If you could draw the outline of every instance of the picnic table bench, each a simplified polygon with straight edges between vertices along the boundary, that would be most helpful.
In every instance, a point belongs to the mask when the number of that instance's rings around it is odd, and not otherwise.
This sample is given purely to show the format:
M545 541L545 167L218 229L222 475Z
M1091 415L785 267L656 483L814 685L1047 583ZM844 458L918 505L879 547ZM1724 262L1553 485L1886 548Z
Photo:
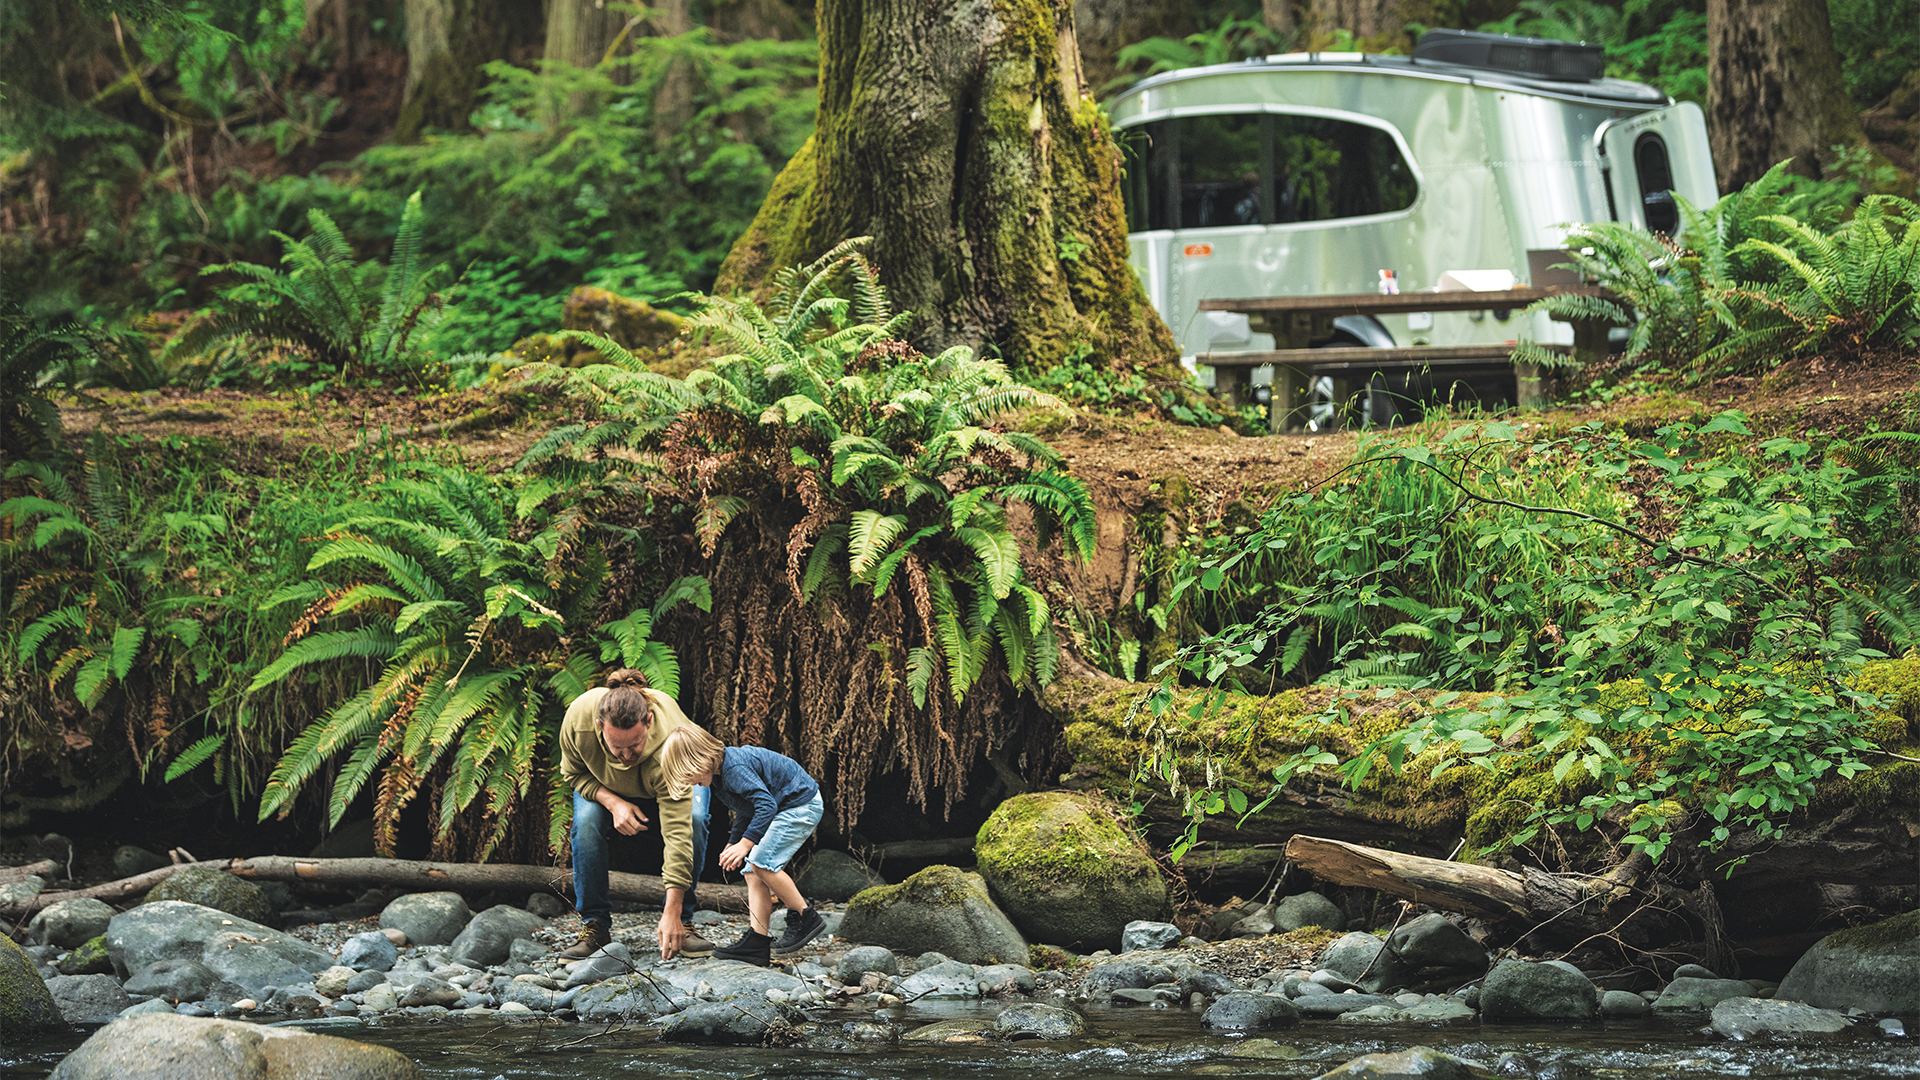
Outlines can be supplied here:
M1556 285L1506 290L1327 295L1201 300L1198 310L1247 314L1252 331L1272 334L1282 349L1199 355L1195 362L1215 368L1217 393L1238 407L1247 400L1252 370L1270 365L1275 369L1269 427L1276 433L1298 426L1313 380L1323 376L1333 379L1335 407L1342 409L1375 373L1445 370L1457 375L1512 371L1516 379L1516 404L1533 408L1545 403L1545 381L1536 365L1511 363L1512 342L1469 345L1378 348L1346 347L1310 348L1310 342L1332 336L1334 319L1342 316L1517 309L1556 295L1613 296L1601 286ZM1604 356L1607 345L1605 320L1573 320L1575 344L1555 348L1588 359Z

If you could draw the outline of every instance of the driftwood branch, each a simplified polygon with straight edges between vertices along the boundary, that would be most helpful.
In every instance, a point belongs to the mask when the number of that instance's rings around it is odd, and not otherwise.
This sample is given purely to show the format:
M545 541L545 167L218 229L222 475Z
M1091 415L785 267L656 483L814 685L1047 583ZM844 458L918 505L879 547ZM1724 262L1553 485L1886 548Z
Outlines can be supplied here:
M24 903L0 908L0 917L18 919L65 900L87 898L113 902L143 894L187 865L212 866L251 880L350 886L383 886L409 891L457 891L462 892L566 890L572 882L570 869L531 865L442 863L370 858L332 859L267 856L253 858L177 864L121 880L77 890L44 892ZM665 900L666 886L657 876L611 872L609 886L610 899L659 904ZM745 912L746 894L743 886L702 884L697 892L702 904L722 911Z
M1509 871L1399 853L1305 835L1295 835L1286 843L1286 858L1321 880L1344 885L1361 886L1423 904L1493 919L1534 918L1537 912L1528 894L1526 877Z
M37 875L47 879L62 871L62 864L54 860L49 859L18 867L0 867L0 885L22 882L28 877Z

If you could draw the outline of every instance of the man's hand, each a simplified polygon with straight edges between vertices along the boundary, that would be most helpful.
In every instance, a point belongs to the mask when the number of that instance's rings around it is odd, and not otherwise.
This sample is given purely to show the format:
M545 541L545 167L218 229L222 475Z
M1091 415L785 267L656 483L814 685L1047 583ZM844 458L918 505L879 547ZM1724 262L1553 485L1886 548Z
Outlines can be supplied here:
M661 958L665 960L673 959L680 949L686 935L686 931L681 922L679 905L675 902L662 912L658 926L657 933Z
M719 864L723 869L730 871L739 871L755 845L752 841L743 838L721 850L718 858Z
M649 818L632 803L603 789L598 800L609 812L616 831L624 835L634 835L641 831L645 831Z

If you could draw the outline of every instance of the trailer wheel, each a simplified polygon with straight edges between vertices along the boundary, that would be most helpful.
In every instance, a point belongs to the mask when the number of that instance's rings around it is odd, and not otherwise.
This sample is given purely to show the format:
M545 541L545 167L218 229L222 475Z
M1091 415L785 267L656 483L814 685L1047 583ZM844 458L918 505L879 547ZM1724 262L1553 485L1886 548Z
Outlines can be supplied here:
M1321 432L1340 429L1344 425L1336 413L1336 403L1333 396L1333 380L1325 375L1310 380L1306 393L1304 429L1311 432ZM1365 348L1371 344L1342 329L1326 341L1316 344L1314 348ZM1371 413L1371 389L1366 392L1367 404L1361 409L1362 425L1366 426Z

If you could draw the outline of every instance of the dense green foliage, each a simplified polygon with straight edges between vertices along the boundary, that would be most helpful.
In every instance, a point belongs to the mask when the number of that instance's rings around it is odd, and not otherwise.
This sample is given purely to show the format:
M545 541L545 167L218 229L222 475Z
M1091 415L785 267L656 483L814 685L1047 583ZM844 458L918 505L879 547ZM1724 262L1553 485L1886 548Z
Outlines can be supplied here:
M1338 762L1344 780L1358 786L1374 768L1398 769L1417 756L1437 771L1463 760L1488 769L1550 772L1557 786L1511 842L1526 844L1540 825L1623 823L1620 840L1658 857L1683 828L1711 845L1746 827L1767 835L1810 801L1820 780L1862 770L1872 697L1852 688L1852 676L1865 659L1919 647L1909 593L1920 570L1920 546L1903 513L1919 474L1904 433L1829 443L1823 453L1791 438L1752 442L1743 417L1727 412L1698 427L1671 424L1646 437L1589 425L1562 435L1526 437L1503 423L1456 429L1442 438L1376 444L1324 491L1284 499L1243 534L1211 542L1170 590L1169 606L1191 591L1210 633L1161 664L1162 673L1220 687L1315 681L1367 697L1427 690L1432 712ZM1198 789L1189 806L1198 815L1246 806L1268 794ZM1303 768L1335 764L1314 746L1283 766L1279 785ZM1170 682L1149 703L1164 710Z
M1015 683L1052 681L1057 652L1047 600L1027 582L1004 504L1019 501L1032 509L1042 545L1059 533L1071 553L1085 558L1093 547L1093 506L1084 484L1059 472L1059 456L1038 438L985 425L1021 407L1065 408L1055 399L1011 379L1002 365L960 346L928 359L897 339L913 316L893 314L858 241L849 241L808 267L783 271L765 308L746 301L712 298L694 321L733 351L681 381L654 374L609 340L589 338L614 364L546 374L597 400L610 421L595 428L560 428L528 456L532 460L594 448L612 439L664 453L664 480L692 506L696 537L711 556L732 519L794 490L808 509L787 544L789 578L802 600L860 587L877 599L892 590L911 592L921 638L907 653L909 688L921 706L941 673L955 704L978 679L996 648Z

